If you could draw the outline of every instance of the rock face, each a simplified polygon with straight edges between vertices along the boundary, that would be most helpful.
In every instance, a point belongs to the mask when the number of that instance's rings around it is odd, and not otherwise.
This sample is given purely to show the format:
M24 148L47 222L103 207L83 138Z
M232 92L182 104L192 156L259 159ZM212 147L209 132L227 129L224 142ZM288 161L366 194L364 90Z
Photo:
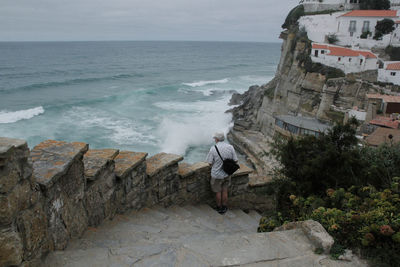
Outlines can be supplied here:
M275 77L267 84L259 86L251 86L248 91L241 95L236 94L232 97L231 104L241 104L229 111L233 113L234 126L228 137L237 149L245 154L256 171L252 178L256 180L267 181L271 178L269 174L275 164L271 159L266 159L265 155L269 153L269 148L267 148L268 139L274 136L275 115L299 115L316 118L326 122L331 122L344 115L337 110L351 109L355 106L361 109L367 109L367 101L366 94L385 89L372 83L376 81L376 71L356 74L350 74L343 78L330 79L319 73L307 72L304 67L299 63L298 59L303 57L307 52L307 44L293 31L285 31L280 35L283 40L280 60ZM261 133L264 137L256 137L257 133Z

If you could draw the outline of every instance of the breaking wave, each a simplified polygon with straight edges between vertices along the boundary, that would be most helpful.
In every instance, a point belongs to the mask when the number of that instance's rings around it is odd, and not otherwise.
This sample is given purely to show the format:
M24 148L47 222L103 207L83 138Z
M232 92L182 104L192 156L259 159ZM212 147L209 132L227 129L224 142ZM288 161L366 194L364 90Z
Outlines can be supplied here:
M192 87L199 87L212 84L221 84L228 83L229 79L227 78L219 80L202 81L199 81L191 83L183 83L183 85L186 85Z
M42 106L29 109L16 111L0 111L0 123L4 124L7 123L14 123L18 121L26 119L30 119L45 112L44 108Z

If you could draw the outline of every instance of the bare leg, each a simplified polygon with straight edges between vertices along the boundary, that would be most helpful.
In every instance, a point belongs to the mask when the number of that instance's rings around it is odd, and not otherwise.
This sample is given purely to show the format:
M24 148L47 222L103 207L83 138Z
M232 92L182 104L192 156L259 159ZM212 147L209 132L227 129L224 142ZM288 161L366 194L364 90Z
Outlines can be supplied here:
M223 206L227 206L228 200L228 188L223 188L222 191L222 204Z
M221 192L217 192L216 195L216 201L217 207L221 207L221 203L222 205L221 200Z

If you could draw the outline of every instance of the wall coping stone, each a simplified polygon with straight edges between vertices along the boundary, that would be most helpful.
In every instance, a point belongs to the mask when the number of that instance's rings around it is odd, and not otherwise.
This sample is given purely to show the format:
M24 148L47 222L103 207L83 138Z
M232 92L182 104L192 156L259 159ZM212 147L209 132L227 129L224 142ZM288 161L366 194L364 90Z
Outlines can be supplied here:
M124 151L120 151L118 155L114 158L115 164L115 172L117 177L122 177L124 176L141 163L145 160L148 154L149 153L140 152Z
M208 163L202 162L198 162L192 165L184 162L183 163L179 163L178 174L183 178L185 178L197 172L211 167L210 166Z
M2 154L7 153L10 149L14 147L18 148L23 146L27 146L27 142L25 140L17 139L12 138L0 137L0 154Z
M113 161L118 154L119 150L115 149L90 149L85 153L83 158L84 166L84 173L87 180L91 180L92 181L96 179L96 177L101 170L105 168L106 165Z
M75 142L69 143L61 141L50 140L46 140L33 148L31 152L31 157L33 164L33 176L36 182L47 187L51 187L58 179L60 177L64 175L72 164L74 160L84 154L88 149L88 144L79 142Z
M155 175L164 168L168 167L179 162L183 160L183 157L178 155L165 153L160 153L155 155L147 160L147 166L146 171L147 175L151 177Z
M250 168L243 164L239 164L240 168L241 169L238 169L233 175L232 173L232 178L236 177L241 176L247 175L253 172L254 170Z

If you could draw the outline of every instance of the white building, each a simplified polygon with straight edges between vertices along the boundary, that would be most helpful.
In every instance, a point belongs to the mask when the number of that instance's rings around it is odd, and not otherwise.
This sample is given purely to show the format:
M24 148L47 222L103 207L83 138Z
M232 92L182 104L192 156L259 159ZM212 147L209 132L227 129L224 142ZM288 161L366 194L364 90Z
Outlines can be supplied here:
M378 71L378 81L382 82L391 83L398 85L400 85L400 61L390 61L384 63L384 67Z
M382 40L377 41L372 38L375 34L375 27L378 21L385 19L391 19L395 21L398 20L397 10L353 10L342 15L338 17L337 26L337 36L339 39L339 44L345 46L349 45L352 46L357 46L365 48L371 48L375 46L381 47L385 47L389 45L391 41L391 34L383 36ZM370 35L365 38L361 38L362 34L370 31Z
M400 46L400 20L396 20L398 21L395 21L395 29L392 34L391 39L391 43L389 43L393 46L398 46L396 47Z
M391 3L391 9L398 9L396 10L400 9L400 0L392 0L390 1Z
M347 10L358 9L359 7L359 1L361 0L301 0L300 3L304 6L305 12L314 12L328 10Z
M371 52L367 50L356 50L348 48L337 46L317 43L313 43L312 46L311 58L313 62L319 63L342 70L347 74L361 72L369 70L374 70L378 69L378 60L376 55Z

